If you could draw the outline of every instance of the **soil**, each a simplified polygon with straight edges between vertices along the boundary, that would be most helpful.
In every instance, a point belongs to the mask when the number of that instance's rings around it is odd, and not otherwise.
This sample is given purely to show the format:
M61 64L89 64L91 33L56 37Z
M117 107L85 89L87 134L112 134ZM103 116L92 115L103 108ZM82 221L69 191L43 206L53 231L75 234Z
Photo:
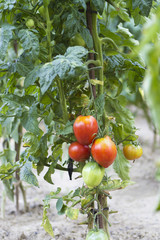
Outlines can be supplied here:
M111 214L109 220L111 226L110 228L111 240L140 240L160 240L160 212L155 211L160 195L160 184L155 179L156 163L160 158L160 151L158 140L154 152L152 148L153 142L153 131L149 128L148 124L141 114L138 112L136 119L136 127L139 129L137 133L144 150L143 156L138 160L131 162L131 167L130 172L131 180L135 182L135 184L124 189L111 192L112 198L109 202L109 206L110 210L118 211L118 213ZM6 198L5 215L5 219L0 218L0 240L49 240L53 239L44 230L42 226L43 200L46 194L57 189L57 187L61 187L64 194L70 190L82 185L82 179L70 181L67 173L61 173L57 171L53 176L53 181L56 185L51 185L44 181L43 177L45 173L45 171L38 177L40 188L38 188L25 184L29 208L29 212L23 212L23 205L22 196L20 196L20 213L16 215L15 207L15 203ZM58 215L55 207L56 201L52 200L49 214L49 218L53 228L56 240L84 240L87 232L87 226L80 224L86 220L86 216L82 215L75 221L70 220L63 215L61 216ZM1 192L3 187L1 182L0 186ZM0 197L0 202L2 202L2 193ZM76 174L72 176L75 178Z

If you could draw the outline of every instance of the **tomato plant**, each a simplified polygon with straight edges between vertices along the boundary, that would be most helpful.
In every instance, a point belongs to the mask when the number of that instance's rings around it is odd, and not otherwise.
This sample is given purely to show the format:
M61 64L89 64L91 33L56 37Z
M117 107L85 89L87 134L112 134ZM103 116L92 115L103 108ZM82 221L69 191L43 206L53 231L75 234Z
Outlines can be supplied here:
M69 155L71 159L77 161L82 162L88 159L89 159L90 155L90 149L88 145L83 145L77 142L73 142L69 147Z
M88 216L88 228L93 228L95 214L99 214L98 223L99 227L105 229L109 239L108 219L109 213L106 200L110 197L108 191L118 189L130 183L128 160L124 156L120 146L127 141L137 143L138 139L133 114L127 106L129 95L135 94L142 88L143 77L148 75L146 89L150 84L152 78L157 84L159 73L158 69L146 72L147 68L140 55L131 54L137 52L145 46L145 41L153 45L152 31L146 31L150 33L138 49L139 41L134 33L136 24L139 29L149 16L153 4L155 10L157 6L156 1L148 0L148 2L135 0L133 5L131 0L124 1L94 0L52 1L54 0L12 1L7 0L0 3L0 77L1 81L0 94L0 133L1 137L14 140L15 146L15 151L11 151L9 144L1 154L0 177L6 186L11 186L16 171L17 182L25 181L37 187L39 186L36 174L32 167L36 169L38 175L44 173L44 180L51 184L55 183L52 177L56 171L61 171L83 175L83 179L89 187L83 185L63 196L59 188L54 192L49 193L44 201L43 227L52 237L54 233L47 214L52 198L57 200L56 208L59 214L63 214L72 219L77 219L79 212ZM76 141L83 146L82 151L76 150L74 154L84 153L85 145L91 145L92 153L88 160L82 171L83 163L79 162L80 157L75 162L68 160L68 145ZM151 68L154 64L154 56L159 63L159 47L157 39L156 45L156 51L148 51L148 64ZM103 172L110 164L119 179L114 179ZM93 196L81 211L77 204L89 195ZM78 43L71 42L72 36L78 36ZM150 90L160 88L152 87L144 90L150 96ZM98 212L94 214L91 210L98 205ZM6 189L13 197L13 189ZM152 100L155 101L154 97L160 95L152 93ZM25 19L34 20L28 22L26 27ZM112 136L113 141L108 137L100 136ZM157 31L154 35L158 39ZM159 103L155 108L159 110ZM159 28L158 24L153 30ZM23 143L24 149L20 149ZM151 72L154 77L150 77Z
M109 136L107 136L103 138L99 138L95 140L91 148L91 152L94 159L94 160L102 166L106 168L110 166L114 161L117 155L117 151L115 143L113 142Z
M123 149L124 157L125 155L126 159L130 160L134 160L140 158L142 156L143 152L143 151L142 147L138 145L139 146L136 146L132 144L128 144L124 146Z
M87 235L86 240L108 240L108 237L105 231L101 229L97 230L90 230Z
M92 116L80 116L78 117L77 117L74 123L73 128L75 136L78 142L84 145L88 145L92 143L93 139L96 137L98 130L98 124L96 119Z
M88 164L87 162L83 168L82 172L82 176L85 184L90 188L92 188L98 186L101 182L104 176L105 170L105 169L95 162L88 162Z

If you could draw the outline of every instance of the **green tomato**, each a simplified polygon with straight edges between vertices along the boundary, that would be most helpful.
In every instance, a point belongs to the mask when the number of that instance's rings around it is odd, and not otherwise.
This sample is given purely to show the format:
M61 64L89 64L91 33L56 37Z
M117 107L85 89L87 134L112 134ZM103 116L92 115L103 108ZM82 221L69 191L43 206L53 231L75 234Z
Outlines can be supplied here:
M84 40L80 34L78 32L76 35L71 38L70 43L71 46L79 46L86 47L86 44Z
M97 230L90 230L87 235L86 240L108 240L108 237L105 231L101 229Z
M32 19L28 19L26 22L26 26L29 28L33 28L34 26L34 20Z
M83 168L82 172L82 176L85 183L89 188L93 188L99 185L101 182L105 173L105 168L101 166L96 162L88 162Z

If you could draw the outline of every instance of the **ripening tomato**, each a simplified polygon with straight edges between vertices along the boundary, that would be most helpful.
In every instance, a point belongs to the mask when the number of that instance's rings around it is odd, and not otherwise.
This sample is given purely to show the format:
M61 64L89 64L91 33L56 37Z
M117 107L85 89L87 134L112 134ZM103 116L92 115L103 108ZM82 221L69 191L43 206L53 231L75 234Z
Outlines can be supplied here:
M73 142L69 147L69 155L71 159L79 162L83 162L88 159L89 159L90 155L90 149L88 145L83 145L77 142Z
M77 117L73 125L73 128L75 136L78 142L82 144L83 145L90 145L97 134L98 132L98 124L96 119L92 116L81 116L81 115Z
M96 139L93 143L93 144L91 148L91 152L93 157L95 161L105 168L109 167L112 164L116 157L117 153L116 145L115 144L111 139L109 136L105 136L107 137Z
M123 149L124 157L125 155L126 159L131 160L137 159L141 157L143 153L143 151L142 147L138 145L139 146L136 146L132 144L128 144L124 146Z
M90 230L87 235L86 238L86 240L108 240L108 237L105 231L101 229L97 230Z
M82 175L84 182L89 188L93 188L99 185L101 182L105 173L105 168L104 168L101 166L96 162L90 162L86 163L82 170Z

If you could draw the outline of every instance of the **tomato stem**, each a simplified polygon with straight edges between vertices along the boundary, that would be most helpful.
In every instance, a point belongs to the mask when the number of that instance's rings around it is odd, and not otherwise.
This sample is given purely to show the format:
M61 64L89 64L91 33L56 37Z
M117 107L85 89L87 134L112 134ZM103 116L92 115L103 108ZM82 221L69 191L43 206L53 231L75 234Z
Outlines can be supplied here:
M46 21L47 27L46 32L48 44L48 51L49 49L48 59L49 63L52 59L52 55L51 42L51 22L49 14L48 5L46 2L46 0L43 0L45 12Z

